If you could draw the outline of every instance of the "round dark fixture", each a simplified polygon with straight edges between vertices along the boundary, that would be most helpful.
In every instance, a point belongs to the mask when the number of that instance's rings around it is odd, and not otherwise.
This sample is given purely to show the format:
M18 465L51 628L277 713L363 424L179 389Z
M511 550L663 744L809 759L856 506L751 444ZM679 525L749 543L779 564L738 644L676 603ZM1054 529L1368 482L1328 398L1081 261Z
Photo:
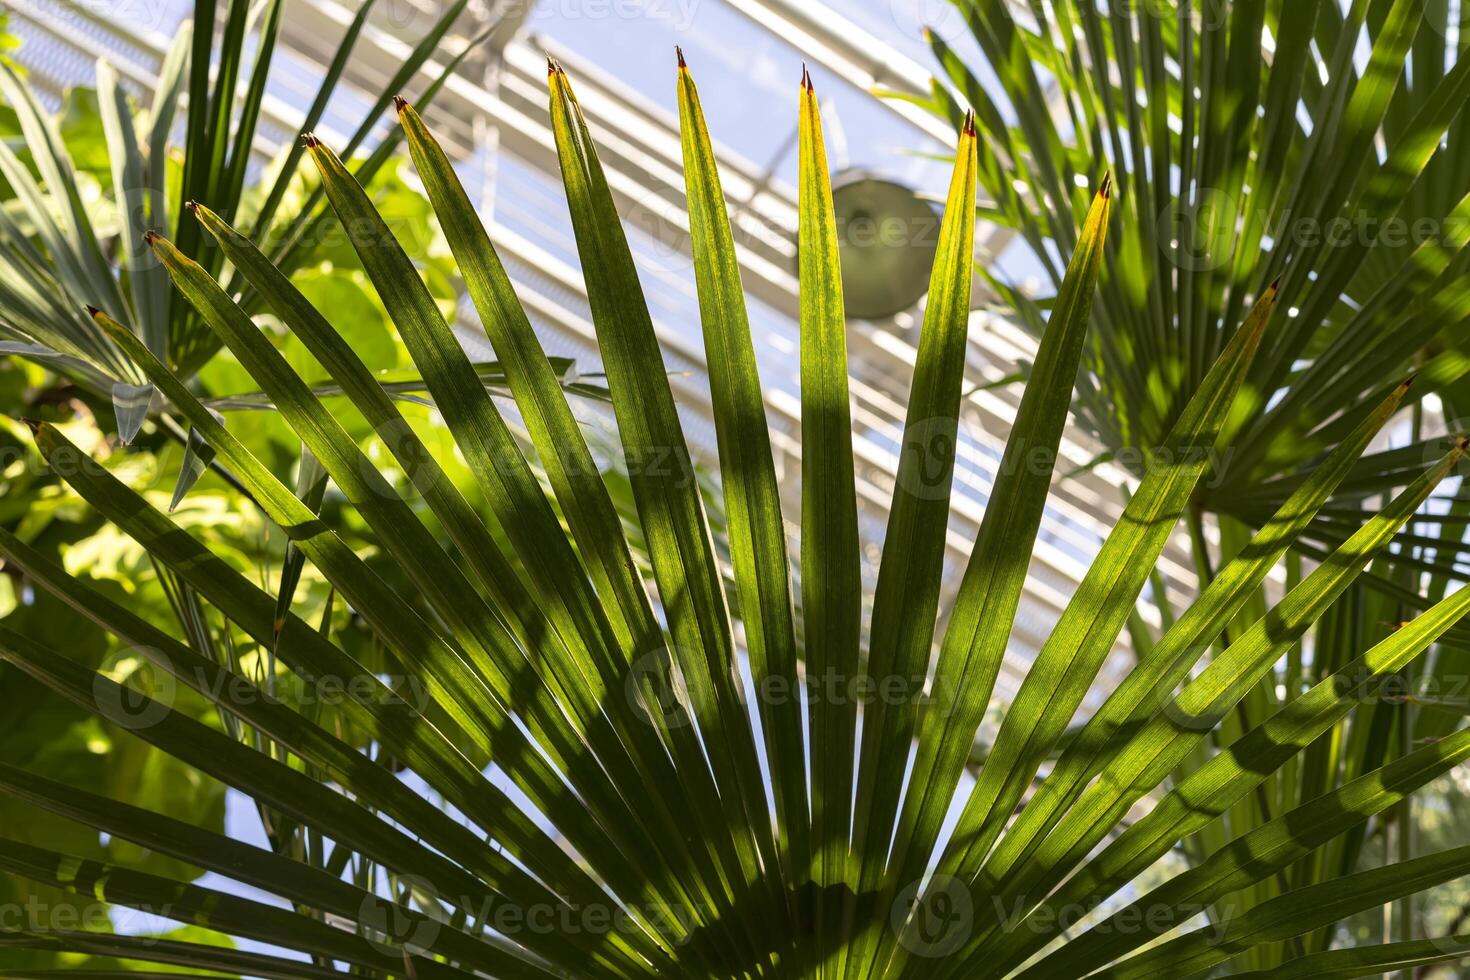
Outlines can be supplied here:
M927 291L938 244L940 213L933 205L902 184L861 171L848 171L833 178L833 198L842 272L844 303L848 317L872 320L887 319L914 306Z

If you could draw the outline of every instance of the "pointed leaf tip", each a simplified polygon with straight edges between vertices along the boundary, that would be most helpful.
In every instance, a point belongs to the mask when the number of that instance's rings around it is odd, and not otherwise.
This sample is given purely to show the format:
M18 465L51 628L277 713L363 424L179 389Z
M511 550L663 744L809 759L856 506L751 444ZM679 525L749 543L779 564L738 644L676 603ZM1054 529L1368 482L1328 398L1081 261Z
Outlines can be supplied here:
M973 110L969 110L966 114L962 127L962 135L972 137L976 136L975 119Z
M314 148L321 144L319 139L312 133L304 133L301 138L303 142L303 145L309 149Z
M1272 294L1279 292L1282 282L1283 276L1278 276L1270 285L1268 288L1268 292Z
M555 75L557 71L557 66L553 59L548 54L547 59L547 69L548 77L551 77Z
M807 92L814 92L814 87L806 63L803 61L801 85Z
M99 310L93 317L94 321L101 329L105 334L116 341L119 334L119 325L106 314Z
M85 306L89 316L95 319L101 314L101 310L89 304Z
M1408 391L1413 386L1417 379L1417 373L1411 374L1402 381L1399 386L1399 393L1401 394Z
M676 53L677 65L679 69L687 69L687 64L681 47L676 45Z
M197 214L200 206L198 202L193 200L189 200L185 204L186 209L192 213Z
M33 436L38 435L43 423L38 420L28 417L21 417L20 421L28 427Z
M407 100L400 95L394 95L393 100L396 112L401 114L408 106Z
M150 229L144 232L143 239L146 245L151 246L159 240L162 237L156 230Z
M1098 192L1099 196L1105 199L1110 199L1113 185L1113 176L1110 170L1105 173Z

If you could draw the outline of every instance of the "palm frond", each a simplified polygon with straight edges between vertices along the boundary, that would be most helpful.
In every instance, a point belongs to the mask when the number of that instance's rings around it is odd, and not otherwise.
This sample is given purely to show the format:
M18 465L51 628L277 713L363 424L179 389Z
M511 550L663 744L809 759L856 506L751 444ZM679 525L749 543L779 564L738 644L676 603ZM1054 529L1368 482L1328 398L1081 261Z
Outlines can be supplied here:
M1402 376L1424 369L1408 402L1429 405L1464 386L1460 336L1469 315L1463 279L1467 243L1464 110L1470 91L1470 66L1454 44L1448 4L1389 0L1138 4L1113 12L1064 0L957 0L945 36L927 35L941 74L926 108L945 119L971 105L990 151L979 172L987 215L1034 257L1053 289L1063 281L1057 257L1072 253L1088 207L1085 175L1110 166L1116 175L1124 233L1112 242L1093 317L1093 335L1073 410L1118 462L1141 472L1148 453L1164 439L1249 306L1274 279L1281 284L1276 314L1230 424L1240 431L1198 499L1202 508L1257 523L1284 502L1281 480L1308 472ZM990 275L997 299L1033 327L1044 322L1038 303L1001 277ZM961 42L977 46L994 72L994 85L956 53ZM1428 572L1407 536L1392 559ZM1461 538L1447 536L1436 551L1444 562L1460 560ZM1364 475L1392 477L1365 458ZM1461 420L1445 414L1451 433Z
M838 245L816 99L809 77L800 85L802 469L801 560L792 567L727 212L697 91L682 58L677 77L703 332L709 351L729 540L717 543L642 289L585 117L563 69L549 66L550 112L617 431L652 572L645 580L565 391L565 368L547 357L449 161L410 104L394 106L412 157L496 350L528 440L523 442L358 179L319 138L303 141L327 200L415 363L411 378L375 374L262 246L202 203L183 210L220 252L214 270L159 233L146 243L192 321L232 354L304 447L294 487L221 420L180 365L147 343L128 303L89 319L141 382L153 386L291 544L279 586L253 581L53 424L33 423L34 442L56 478L190 592L195 610L271 666L253 675L188 632L183 640L64 567L21 533L0 530L0 554L33 585L137 652L155 680L142 692L42 638L0 624L0 662L253 801L267 818L266 846L249 844L15 764L0 765L0 786L30 808L154 850L213 877L168 876L8 837L0 840L0 871L124 907L160 909L209 933L144 943L126 935L14 932L0 947L85 954L99 975L138 964L260 976L884 978L1189 974L1266 958L1287 970L1439 962L1459 950L1409 941L1347 954L1316 939L1347 916L1421 893L1470 870L1463 847L1359 870L1362 840L1418 790L1470 759L1470 734L1455 717L1432 742L1396 741L1384 682L1453 634L1470 605L1470 589L1423 591L1420 611L1379 642L1343 625L1367 594L1353 590L1464 456L1462 441L1415 465L1409 453L1372 485L1387 500L1334 540L1271 602L1262 583L1361 472L1362 454L1411 394L1399 384L1356 417L1314 470L1291 480L1198 598L1153 639L1135 611L1168 538L1197 508L1210 461L1238 434L1281 298L1269 282L1209 351L1122 516L1043 646L969 788L964 775L1015 619L1100 287L1112 274L1118 182L1103 176L1076 237L958 598L940 634L940 581L967 330L976 180L994 166L993 150L964 119L907 414L904 449L865 646ZM294 586L309 564L364 624L385 658L372 664L298 614ZM241 284L314 355L328 378L305 379L262 331L242 293L220 283L226 259ZM1071 724L1126 626L1141 640L1139 665L1084 725ZM431 398L453 451L435 454L403 413L403 384ZM282 691L336 681L340 704L329 719ZM1265 790L1292 765L1317 792L1282 804ZM1351 720L1351 764L1321 765L1315 754ZM1161 881L1148 870L1177 847L1201 852L1191 867ZM1297 666L1290 698L1261 693L1281 660ZM378 442L411 479L395 484L373 461ZM1071 179L1057 147L1036 179ZM1008 31L997 53L1030 58L1026 38ZM369 422L370 436L349 432L342 400ZM1367 126L1378 107L1367 95L1347 103ZM1193 927L1202 912L1224 931L1221 945ZM720 544L727 544L738 604L730 603ZM1075 910L1117 902L1072 931ZM1240 895L1253 903L1243 915L1220 915ZM1321 656L1298 659L1310 630ZM1233 85L1259 67L1243 56ZM462 459L466 486L446 470Z

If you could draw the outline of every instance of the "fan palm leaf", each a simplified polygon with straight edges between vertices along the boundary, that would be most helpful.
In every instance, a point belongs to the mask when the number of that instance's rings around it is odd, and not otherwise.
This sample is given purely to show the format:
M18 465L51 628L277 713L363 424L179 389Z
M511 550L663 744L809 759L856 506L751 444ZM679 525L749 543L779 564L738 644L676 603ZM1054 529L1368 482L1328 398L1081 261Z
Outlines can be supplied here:
M39 588L121 639L154 667L151 690L134 690L28 635L0 625L0 661L254 800L274 815L268 847L233 840L13 765L0 766L0 786L35 808L166 853L213 876L208 883L168 878L0 837L0 870L262 944L243 953L202 942L18 930L4 944L251 976L907 977L1162 971L1181 976L1460 876L1470 867L1460 850L1294 888L1229 923L1217 949L1192 932L1195 916L1363 829L1422 786L1470 759L1470 733L1454 729L1236 834L1206 860L1144 893L1136 885L1158 857L1191 840L1349 713L1369 711L1378 683L1444 638L1470 608L1470 589L1451 592L1175 782L1175 767L1215 737L1278 660L1324 617L1462 459L1464 442L1397 469L1388 499L1273 605L1257 610L1258 586L1343 483L1409 391L1391 387L1300 482L1081 731L1068 730L1237 412L1280 298L1264 285L1162 438L1125 512L1036 659L966 799L959 791L1019 603L1107 256L1115 184L1100 180L1046 330L955 606L940 629L941 556L954 458L939 435L958 426L981 138L964 119L932 282L872 619L864 639L839 261L817 102L809 77L800 85L803 458L800 563L791 563L725 201L693 79L680 58L678 85L700 304L710 369L735 597L731 596L634 263L570 79L550 65L550 114L617 428L652 569L644 578L565 394L451 165L411 105L395 105L410 152L497 351L530 448L513 438L507 406L491 398L408 258L342 161L315 136L303 141L330 203L398 329L484 504L472 506L400 412L388 389L258 246L203 203L185 209L252 291L308 347L412 480L394 485L210 270L161 234L146 241L181 299L254 378L371 536L367 556L224 426L178 370L122 321L95 307L90 318L380 639L390 663L374 671L210 550L52 425L34 423L35 442L58 478L181 580L242 639L278 656L282 675L341 692L335 728L102 594L14 533L0 531L0 554ZM1157 926L1119 930L1104 916L1074 938L1066 914L1131 889ZM1411 943L1308 963L1339 972L1375 962L1437 962L1464 950ZM177 708L198 700L260 735L270 752ZM1126 810L1149 793L1161 800L1147 819L1126 827ZM380 557L408 584L389 584Z
M1441 0L1382 0L1218 3L1150 2L1112 10L1070 0L957 0L943 31L926 35L943 73L923 106L954 121L971 105L987 143L979 171L985 218L1002 225L1036 261L1045 287L1058 288L1088 209L1085 177L1104 161L1115 171L1124 231L1110 244L1074 411L1114 462L1137 471L1183 410L1250 304L1271 281L1280 279L1276 317L1230 424L1241 432L1197 496L1197 506L1256 525L1283 500L1288 481L1316 463L1403 374L1423 369L1410 399L1457 428L1467 365L1460 351L1468 306L1463 277L1470 202L1463 177L1470 64L1459 55L1464 9ZM1343 541L1364 515L1360 500L1393 482L1394 455L1375 451L1339 497L1336 522L1323 513L1302 537L1302 551L1315 557ZM1446 534L1428 551L1406 535L1393 560L1423 571L1453 574L1463 566L1460 536ZM996 302L1036 328L1048 304L982 266ZM985 65L969 66L954 50L961 42L979 47Z
M4 299L0 352L33 358L114 401L123 441L132 439L149 413L152 388L88 318L76 312L88 304L104 306L123 318L158 356L190 377L219 346L188 304L174 302L167 278L142 240L149 229L171 230L182 251L216 272L221 256L206 248L197 224L180 206L181 200L207 199L229 214L240 210L282 15L279 0L258 5L239 0L224 5L226 21L216 40L214 2L195 3L193 18L183 24L163 62L146 112L138 112L108 61L97 61L98 100L112 174L116 234L100 234L79 189L78 170L55 125L33 91L10 65L0 65L0 95L19 120L24 147L0 143L0 170L19 207L0 214L0 294ZM251 217L254 235L273 244L274 258L288 272L306 258L307 231L322 224L323 208L320 192L292 217L277 214L300 156L293 150ZM428 64L465 9L465 0L450 4L415 47L350 141L345 152L356 153L392 95ZM375 4L370 0L359 7L304 119L307 129L320 122ZM400 137L394 133L356 166L357 177L367 182L389 158ZM427 104L473 46L472 42L441 67L422 97ZM182 157L181 185L170 194L171 153ZM176 137L176 106L186 105L182 135ZM28 167L17 151L23 148L35 168ZM237 289L235 295L250 305L254 300Z

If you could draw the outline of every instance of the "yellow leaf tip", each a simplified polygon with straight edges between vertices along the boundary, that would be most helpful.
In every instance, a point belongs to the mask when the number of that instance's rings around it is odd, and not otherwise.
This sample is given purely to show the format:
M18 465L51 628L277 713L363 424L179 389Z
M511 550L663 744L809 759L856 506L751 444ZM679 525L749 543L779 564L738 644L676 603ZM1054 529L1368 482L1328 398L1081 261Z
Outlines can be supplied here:
M158 242L162 237L156 230L150 229L144 232L143 239L144 243L151 246Z
M38 435L44 423L38 420L28 417L21 417L20 421L27 426L33 436Z
M802 63L802 74L801 85L804 90L808 92L814 92L814 88L808 68L805 62Z
M407 100L400 95L395 95L393 98L396 113L402 114L408 106Z
M301 138L304 146L309 149L313 149L321 145L321 141L312 133L304 133Z
M89 316L95 320L101 314L101 310L89 304L88 303L85 307Z
M687 64L681 46L676 45L676 53L677 67L682 70L687 70Z
M974 110L968 110L965 116L962 127L962 135L972 137L976 135Z
M1102 199L1110 199L1112 194L1113 184L1113 174L1109 169L1104 175L1099 187L1098 194Z

